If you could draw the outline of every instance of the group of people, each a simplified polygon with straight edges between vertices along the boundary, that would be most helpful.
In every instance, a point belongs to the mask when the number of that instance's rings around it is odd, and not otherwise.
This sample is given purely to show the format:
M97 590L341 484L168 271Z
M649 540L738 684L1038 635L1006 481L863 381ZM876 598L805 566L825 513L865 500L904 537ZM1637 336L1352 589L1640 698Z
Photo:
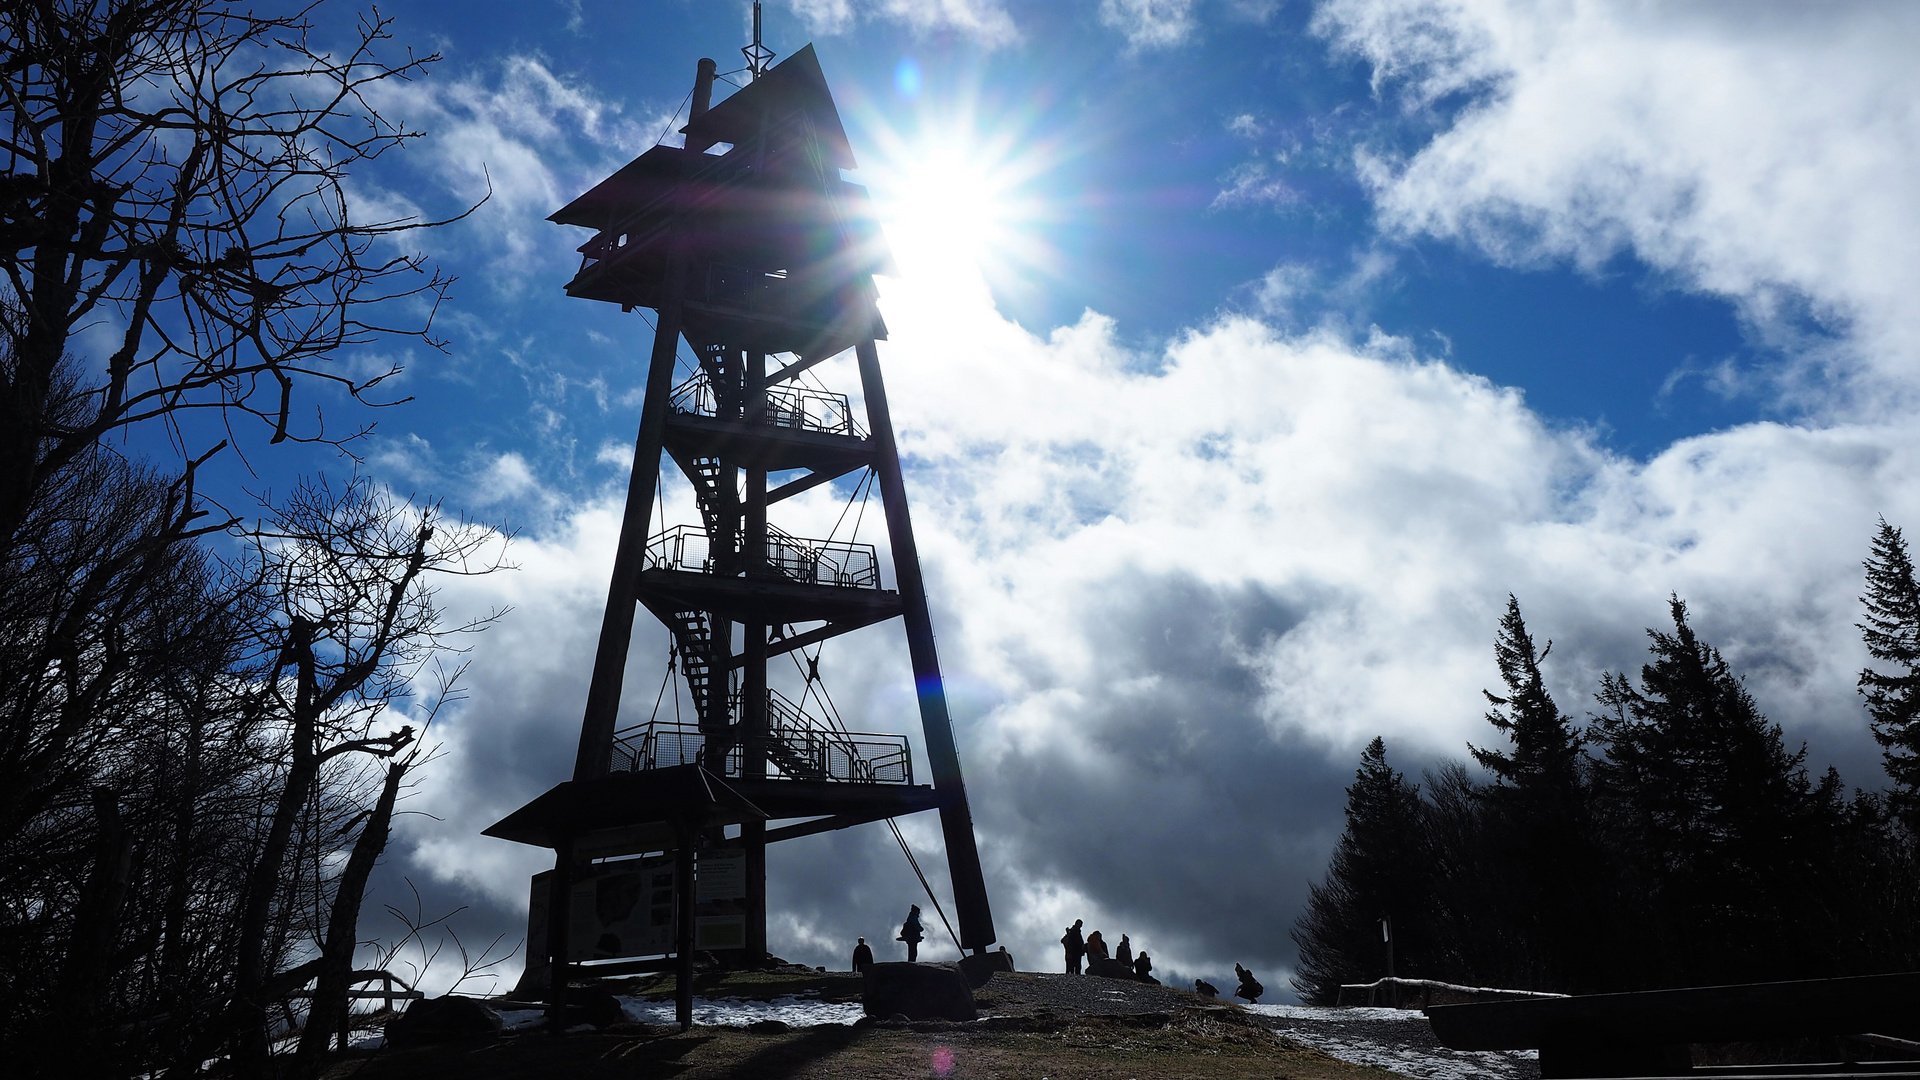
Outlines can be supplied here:
M926 937L921 918L921 909L916 905L910 905L910 911L895 939L906 944L909 963L917 962L918 945ZM872 950L864 937L859 937L851 959L851 970L862 973L875 962Z
M1264 993L1264 987L1255 978L1250 969L1236 963L1235 968L1238 981L1234 995L1257 1005L1259 997ZM1203 980L1196 979L1195 984L1195 992L1206 998L1217 998L1219 994L1218 988Z
M1097 964L1111 962L1131 971L1136 979L1148 982L1158 982L1150 976L1153 966L1150 956L1144 951L1134 954L1128 935L1122 934L1119 942L1109 955L1109 946L1098 929L1083 935L1084 920L1076 919L1061 939L1065 952L1065 969L1067 974L1081 974L1084 960L1090 972L1098 974L1112 974L1098 970Z

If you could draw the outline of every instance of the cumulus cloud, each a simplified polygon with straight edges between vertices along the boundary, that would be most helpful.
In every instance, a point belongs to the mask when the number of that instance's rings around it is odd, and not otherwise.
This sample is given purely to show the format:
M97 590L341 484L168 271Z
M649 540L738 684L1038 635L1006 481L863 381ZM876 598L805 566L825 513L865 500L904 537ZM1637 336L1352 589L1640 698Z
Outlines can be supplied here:
M1119 31L1127 38L1130 49L1149 50L1178 46L1189 40L1198 27L1194 14L1195 0L1101 0L1100 17L1103 24Z
M1670 590L1690 599L1703 634L1727 651L1770 713L1858 784L1878 781L1851 685L1862 658L1852 627L1859 561L1876 514L1920 521L1920 438L1904 426L1758 424L1686 441L1643 465L1610 455L1582 433L1544 425L1516 391L1461 372L1394 338L1282 333L1254 319L1225 318L1145 355L1124 347L1111 320L1094 315L1040 337L997 315L980 291L937 290L890 282L883 302L894 339L882 348L1001 937L1026 965L1048 963L1064 920L1128 932L1178 976L1223 974L1236 960L1280 974L1293 960L1286 933L1338 830L1341 793L1363 742L1384 733L1399 764L1413 768L1484 738L1479 690L1496 681L1490 640L1507 592L1518 593L1538 634L1557 641L1549 671L1564 707L1580 714L1600 672L1636 667ZM414 866L491 897L509 924L539 857L477 836L479 829L568 772L617 523L617 492L611 491L515 551L518 574L460 584L460 603L516 608L476 649L471 704L445 731L450 752L420 806L438 821L409 827ZM839 963L855 935L881 940L919 891L886 830L876 826L783 844L772 857L775 951L808 963ZM851 728L908 732L922 754L898 626L878 626L828 648L821 667ZM643 618L626 679L626 722L674 707L663 633ZM821 488L788 506L780 524L799 535L827 535L846 496ZM936 822L905 822L922 862L943 882ZM669 485L664 522L696 520L684 489ZM830 386L856 385L845 360L823 366ZM861 539L883 540L870 513Z
M544 221L547 215L653 143L660 133L659 118L628 118L621 105L556 73L537 56L511 55L496 63L473 68L447 79L444 71L413 82L380 83L368 95L385 115L432 134L403 158L404 174L388 174L360 185L370 203L414 216L448 212L479 204L463 226L436 239L459 246L446 254L473 259L486 268L485 283L499 294L518 295L536 281L550 281L577 258L571 248L579 242ZM446 197L446 205L421 211L401 192L431 191Z
M1319 284L1285 267L1260 286L1274 318L1214 318L1154 349L1128 346L1119 321L1098 314L1037 334L1001 316L981 282L895 238L904 276L882 284L890 341L881 347L1000 937L1027 968L1047 966L1070 919L1131 936L1173 977L1220 977L1238 960L1278 987L1294 955L1286 934L1338 831L1341 792L1367 739L1384 733L1395 764L1413 769L1486 738L1479 690L1497 681L1490 642L1507 593L1518 594L1536 634L1556 641L1547 672L1563 708L1579 716L1601 671L1636 669L1669 591L1688 599L1702 635L1726 651L1767 713L1856 785L1882 783L1856 699L1858 568L1877 515L1920 523L1920 428L1893 407L1742 426L1681 441L1644 462L1614 456L1586 431L1544 423L1519 390L1467 374L1422 345L1374 332L1303 328L1279 317ZM1904 316L1866 272L1910 223L1889 194L1905 159L1861 140L1862 73L1824 100L1841 132L1811 132L1810 75L1790 70L1786 31L1714 26L1712 12L1654 16L1571 4L1526 20L1501 6L1352 4L1328 6L1321 29L1374 63L1384 91L1444 117L1432 143L1373 174L1384 220L1396 229L1465 239L1504 259L1600 259L1628 249L1686 284L1740 301L1758 326L1790 295L1839 321L1852 365L1873 377L1901 377ZM518 572L451 584L444 595L459 610L516 609L474 648L470 700L441 729L447 751L395 841L396 866L444 894L478 898L494 924L516 935L536 852L478 837L479 829L568 774L620 513L618 488L592 488L516 546ZM781 844L771 857L774 950L796 961L842 965L855 935L885 942L919 888L884 828L872 826ZM852 728L907 732L924 763L899 627L885 624L831 644L820 667ZM626 677L626 722L676 706L663 631L641 618ZM777 523L804 537L831 532L848 492L822 487L780 505ZM924 816L901 824L944 895L937 823ZM1814 70L1865 39L1842 26L1803 35ZM660 521L697 521L684 486L667 483ZM1777 56L1778 91L1743 73L1736 56ZM1566 95L1561 131L1532 115L1552 86ZM858 386L844 357L817 369L831 387ZM1591 88L1578 94L1550 69L1583 64ZM1777 127L1803 133L1804 170ZM1691 67L1661 43L1698 41ZM883 540L870 512L860 539Z
M1019 30L1004 5L997 0L789 0L789 6L813 34L835 34L847 32L861 19L879 19L902 24L915 33L949 32L963 35L987 47L997 47L1014 43L1020 39Z
M1577 2L1543 6L1494 0L1332 0L1319 8L1314 26L1337 47L1372 64L1377 88L1414 110L1434 110L1442 130L1410 155L1377 152L1360 160L1386 226L1399 232L1463 240L1510 264L1562 259L1593 268L1626 251L1690 288L1729 298L1759 332L1795 359L1779 388L1806 405L1905 410L1920 375L1920 312L1908 301L1920 284L1913 253L1920 236L1920 70L1909 58L1920 9L1875 4L1623 5ZM1834 395L1833 373L1851 393Z

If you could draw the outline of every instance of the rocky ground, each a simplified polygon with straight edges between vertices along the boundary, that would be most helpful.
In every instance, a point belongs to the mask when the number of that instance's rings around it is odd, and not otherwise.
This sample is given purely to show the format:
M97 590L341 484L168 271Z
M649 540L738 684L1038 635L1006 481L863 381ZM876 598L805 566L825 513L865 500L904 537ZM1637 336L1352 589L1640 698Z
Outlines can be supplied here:
M707 1015L737 1023L697 1026L690 1032L638 1021L556 1037L532 1026L490 1038L411 1049L384 1048L349 1052L329 1070L329 1077L363 1080L462 1078L513 1080L522 1077L614 1078L671 1077L693 1080L854 1077L997 1077L1058 1080L1164 1077L1173 1080L1256 1077L1296 1080L1390 1080L1392 1073L1342 1060L1312 1044L1311 1025L1301 1019L1204 999L1186 990L1092 977L1000 973L975 994L982 1018L971 1022L838 1022L802 1026L748 1020L755 1002L819 1003L815 1010L789 1010L789 1015L847 1015L860 994L858 976L789 969L778 973L703 974L696 983L696 995L708 1003L736 1002L734 1010L717 1007ZM1374 1036L1417 1057L1433 1046L1423 1020L1352 1016L1352 1021L1379 1029ZM628 1015L660 1016L649 1004L672 997L671 975L609 984L628 1004ZM1503 1070L1401 1070L1404 1075L1501 1079L1523 1075Z

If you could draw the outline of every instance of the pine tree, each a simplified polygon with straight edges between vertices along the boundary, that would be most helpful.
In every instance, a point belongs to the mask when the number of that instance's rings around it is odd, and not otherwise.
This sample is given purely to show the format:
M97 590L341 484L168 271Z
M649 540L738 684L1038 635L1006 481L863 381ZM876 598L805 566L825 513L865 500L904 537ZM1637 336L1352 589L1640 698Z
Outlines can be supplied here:
M1311 888L1309 903L1292 932L1301 960L1292 984L1306 1001L1333 1003L1341 983L1371 981L1385 974L1386 953L1379 922L1386 917L1393 919L1395 974L1413 977L1435 975L1427 969L1432 940L1433 878L1424 811L1417 787L1387 764L1384 740L1377 737L1365 748L1354 784L1347 789L1346 828L1334 851L1325 881Z
M1858 625L1871 656L1893 666L1893 673L1885 674L1871 667L1862 670L1857 685L1866 702L1875 738L1883 748L1885 768L1894 785L1887 802L1911 831L1920 832L1920 586L1916 585L1914 567L1900 529L1891 526L1882 518L1872 544L1872 554L1866 563L1865 621Z
M1671 985L1698 978L1733 979L1766 977L1801 964L1793 906L1808 884L1815 799L1803 766L1805 751L1787 753L1779 727L1768 723L1718 650L1697 638L1687 621L1685 604L1675 596L1669 601L1675 632L1648 631L1654 661L1642 667L1639 687L1620 674L1606 675L1598 700L1611 711L1597 722L1592 736L1607 748L1598 770L1619 840L1646 879L1653 923L1643 929L1645 977Z
M1546 689L1539 665L1552 646L1537 651L1516 599L1511 594L1495 645L1496 662L1507 691L1505 697L1482 691L1492 706L1485 719L1511 741L1511 750L1497 750L1468 746L1476 761L1497 777L1497 786L1509 787L1529 796L1527 802L1564 799L1577 792L1581 740Z
M1481 895L1471 911L1458 913L1463 920L1499 928L1498 934L1481 931L1474 953L1497 961L1484 978L1506 985L1554 991L1592 986L1596 955L1604 951L1603 915L1596 900L1602 890L1601 857L1591 833L1582 767L1582 740L1545 687L1540 664L1552 647L1536 648L1515 597L1511 596L1495 642L1495 660L1505 687L1504 695L1483 691L1491 707L1485 720L1508 739L1504 750L1468 746L1475 760L1495 776L1495 783L1478 791L1485 808L1479 865L1459 867Z

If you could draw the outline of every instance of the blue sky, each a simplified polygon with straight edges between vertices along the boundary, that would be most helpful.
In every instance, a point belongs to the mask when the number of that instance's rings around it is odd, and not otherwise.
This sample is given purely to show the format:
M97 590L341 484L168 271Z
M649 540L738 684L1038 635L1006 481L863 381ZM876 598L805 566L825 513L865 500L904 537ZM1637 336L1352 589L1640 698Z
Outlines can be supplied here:
M1341 791L1366 740L1383 733L1396 763L1415 770L1485 737L1478 690L1494 681L1491 636L1509 591L1555 647L1548 674L1565 710L1581 718L1600 671L1635 668L1670 591L1685 596L1771 716L1857 786L1883 783L1853 691L1858 570L1875 517L1920 522L1919 321L1907 300L1920 285L1920 86L1904 54L1916 9L1884 5L1524 5L1485 0L1072 0L772 0L766 43L783 56L814 43L902 267L883 287L887 370L1002 941L1036 967L1072 918L1131 935L1176 975L1218 978L1239 960L1279 987L1293 952L1285 934L1338 829ZM641 316L562 296L581 237L541 219L671 129L701 55L737 68L745 2L387 4L398 42L445 54L430 76L377 98L429 137L355 181L366 208L442 215L493 192L478 212L419 241L460 281L437 323L450 345L342 359L407 368L362 455L380 480L517 529L515 572L447 588L454 609L514 608L475 648L469 699L440 728L447 747L385 869L513 937L537 854L478 837L479 828L566 775L605 585L649 336ZM881 940L918 889L884 831L855 830L786 844L774 857L775 952L811 963L841 963L856 933ZM822 661L853 727L911 731L904 657L893 631L872 630ZM627 716L651 710L666 639L643 627L629 668ZM248 444L257 486L338 461ZM829 528L848 491L791 499L792 532ZM938 829L909 820L908 836L938 864ZM691 519L684 489L667 488L667 524ZM855 389L847 363L821 367L834 389Z

